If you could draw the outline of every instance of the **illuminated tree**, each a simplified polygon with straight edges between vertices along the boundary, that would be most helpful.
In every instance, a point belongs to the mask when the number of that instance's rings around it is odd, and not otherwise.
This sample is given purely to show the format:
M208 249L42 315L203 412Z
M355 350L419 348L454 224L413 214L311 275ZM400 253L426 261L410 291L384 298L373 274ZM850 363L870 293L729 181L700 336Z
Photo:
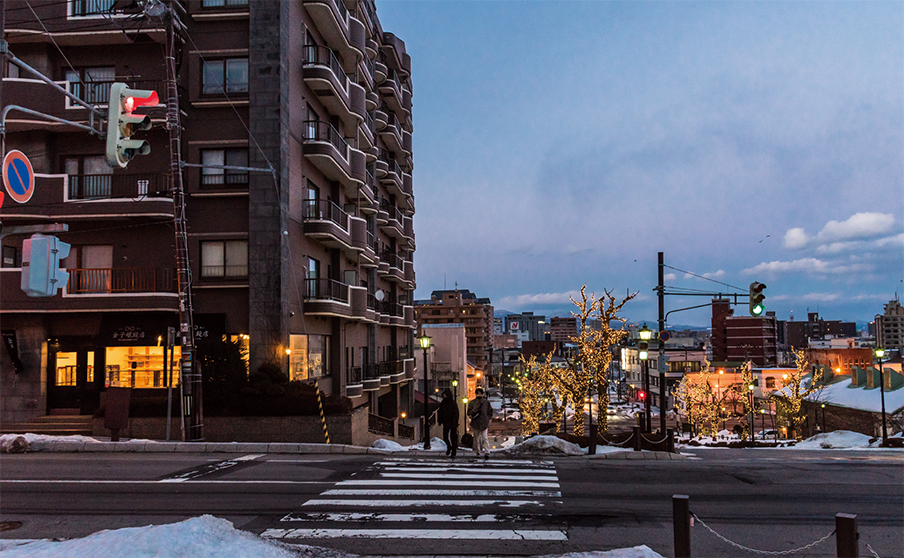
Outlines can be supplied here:
M585 345L581 347L584 366L590 368L598 397L598 409L603 410L598 413L600 429L605 432L608 428L608 415L604 410L608 408L610 400L609 396L610 366L613 358L611 348L617 345L629 335L625 329L615 329L611 328L611 322L619 322L623 324L627 321L618 315L625 304L635 297L637 293L628 295L618 303L610 291L606 290L597 304L597 310L601 325L600 330L592 330L586 338Z
M542 416L552 395L550 391L552 385L550 375L552 352L545 357L544 362L538 362L535 355L531 355L529 359L525 359L522 354L520 358L524 372L520 382L521 392L519 401L522 423L522 433L527 436L539 433L539 423ZM558 420L556 423L559 429Z
M678 386L676 398L684 407L688 422L692 425L695 432L700 434L708 431L710 435L714 437L718 431L719 415L725 397L715 391L711 382L712 374L710 370L708 361L704 361L700 374L685 374Z
M821 370L817 368L811 372L804 350L791 349L796 361L796 371L783 375L782 388L772 394L772 398L776 401L777 405L787 416L791 424L792 433L797 440L802 440L802 432L801 425L806 419L806 415L802 411L802 402L823 387L818 384L821 377Z

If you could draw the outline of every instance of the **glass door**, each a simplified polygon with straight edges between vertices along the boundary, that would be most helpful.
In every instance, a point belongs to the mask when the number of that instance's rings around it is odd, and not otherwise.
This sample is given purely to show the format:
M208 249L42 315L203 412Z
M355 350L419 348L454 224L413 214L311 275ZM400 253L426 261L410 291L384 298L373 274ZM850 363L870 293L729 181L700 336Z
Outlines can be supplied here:
M51 413L62 414L92 414L99 407L99 390L95 382L95 351L91 349L80 349L68 350L64 348L51 355L48 386L48 408Z

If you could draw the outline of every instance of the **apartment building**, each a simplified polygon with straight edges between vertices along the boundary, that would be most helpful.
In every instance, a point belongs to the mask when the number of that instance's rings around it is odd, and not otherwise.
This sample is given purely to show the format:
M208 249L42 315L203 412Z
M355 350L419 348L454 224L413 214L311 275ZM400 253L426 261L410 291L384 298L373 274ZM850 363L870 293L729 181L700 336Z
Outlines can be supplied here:
M749 359L755 365L763 367L773 367L777 365L778 356L777 341L777 322L774 313L770 312L765 316L734 316L727 299L712 299L712 361L718 363L733 362L740 363Z
M856 337L856 322L843 322L839 320L826 320L822 318L815 312L809 312L807 321L793 321L793 315L792 320L780 322L779 327L784 330L784 339L786 344L791 347L800 349L808 346L809 340L816 340L825 339L830 336L843 337Z
M887 350L898 350L899 355L904 347L904 306L901 305L899 300L894 299L884 305L884 313L875 315L876 331L876 337L877 347L881 347Z
M267 362L277 362L292 380L315 382L322 391L350 396L354 405L394 421L412 400L414 311L411 61L402 40L383 30L372 0L177 0L171 3L181 22L176 49L182 142L183 174L196 337L225 336L246 344L250 371ZM10 351L2 354L2 420L24 420L51 412L93 413L108 385L153 390L165 387L162 340L178 324L179 302L175 277L174 201L164 106L148 108L155 127L144 134L152 153L133 159L125 170L106 165L103 139L71 126L13 112L7 122L7 146L30 156L36 177L35 196L26 204L7 203L0 211L3 223L0 318ZM32 3L34 11L19 3L7 3L6 36L13 54L87 102L105 109L113 81L156 91L165 104L164 22L142 12L142 3L95 0ZM28 234L5 234L13 228L62 223L69 229L55 234L73 247L66 263L71 278L60 295L29 299L20 289L22 243ZM3 73L3 101L87 124L89 112L21 69L9 64Z
M550 320L550 331L551 333L550 340L560 343L573 343L572 338L576 336L578 332L577 318L573 317L552 317Z
M429 300L415 300L415 311L417 323L421 325L460 323L465 326L467 353L467 360L479 370L487 372L489 353L493 346L494 309L489 298L479 298L468 290L434 290Z

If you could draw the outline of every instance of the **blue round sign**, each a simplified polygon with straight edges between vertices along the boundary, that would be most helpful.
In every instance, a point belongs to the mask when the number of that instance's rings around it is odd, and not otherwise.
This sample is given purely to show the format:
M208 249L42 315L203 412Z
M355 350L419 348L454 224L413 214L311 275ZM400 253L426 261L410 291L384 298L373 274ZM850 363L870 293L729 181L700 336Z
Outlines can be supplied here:
M2 175L4 186L7 192L12 199L19 203L25 203L29 201L34 193L35 178L32 166L26 155L17 150L12 150L6 154L3 160Z

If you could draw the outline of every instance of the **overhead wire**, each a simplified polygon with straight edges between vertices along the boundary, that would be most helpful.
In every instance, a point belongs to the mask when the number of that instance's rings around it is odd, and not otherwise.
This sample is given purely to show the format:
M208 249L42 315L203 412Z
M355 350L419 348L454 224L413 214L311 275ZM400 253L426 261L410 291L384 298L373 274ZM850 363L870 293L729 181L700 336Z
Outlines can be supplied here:
M697 274L674 267L666 264L662 264L664 267L702 279L738 290L744 291L745 289L726 283L714 280L714 279Z

